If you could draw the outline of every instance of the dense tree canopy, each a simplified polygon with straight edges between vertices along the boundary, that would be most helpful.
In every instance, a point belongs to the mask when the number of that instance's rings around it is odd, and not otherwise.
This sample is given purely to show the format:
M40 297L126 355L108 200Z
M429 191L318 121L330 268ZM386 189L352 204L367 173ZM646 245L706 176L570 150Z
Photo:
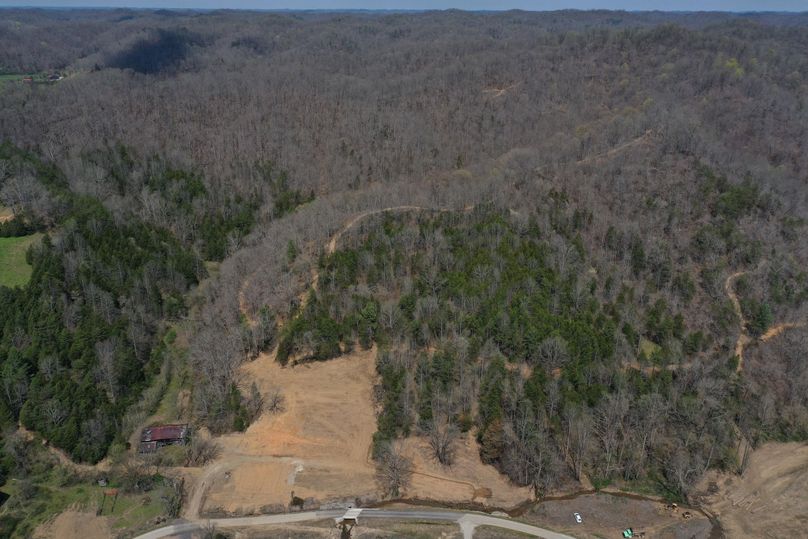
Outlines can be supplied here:
M0 205L13 216L0 223L0 236L45 235L27 254L33 273L27 286L0 289L0 426L24 425L79 460L94 462L125 437L124 416L164 362L166 327L181 319L187 324L188 415L215 433L245 428L261 409L262 394L240 375L240 364L276 347L282 364L327 360L360 348L378 347L378 418L374 454L401 488L403 461L392 442L401 436L424 435L440 463L449 463L458 433L474 433L483 460L540 494L568 479L645 481L678 498L709 468L739 469L737 442L808 437L808 377L803 357L808 275L806 172L808 168L808 21L805 14L527 13L262 13L106 10L3 10L0 19L0 140ZM0 459L0 480L14 469L12 447ZM747 358L735 357L739 344L747 346ZM54 70L65 78L45 82Z

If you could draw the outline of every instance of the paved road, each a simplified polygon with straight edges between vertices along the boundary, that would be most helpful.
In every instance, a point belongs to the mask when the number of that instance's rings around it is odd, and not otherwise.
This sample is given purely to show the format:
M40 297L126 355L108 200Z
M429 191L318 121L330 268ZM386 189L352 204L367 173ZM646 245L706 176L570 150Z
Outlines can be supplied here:
M447 511L408 511L377 509L363 509L359 517L360 524L369 519L421 520L455 522L460 526L466 539L472 539L475 527L483 525L497 527L517 531L546 539L574 539L570 536L503 518L493 517L484 514ZM187 534L199 530L208 523L220 529L227 528L293 523L334 518L344 515L345 510L329 510L258 516L216 519L201 521L176 523L141 535L134 539L159 539L175 535Z

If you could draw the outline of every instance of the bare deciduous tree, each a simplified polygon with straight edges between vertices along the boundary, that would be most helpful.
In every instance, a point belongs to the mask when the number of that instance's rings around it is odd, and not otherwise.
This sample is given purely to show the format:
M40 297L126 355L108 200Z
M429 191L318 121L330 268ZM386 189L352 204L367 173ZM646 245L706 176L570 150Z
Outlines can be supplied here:
M186 446L185 466L203 466L209 462L216 459L220 453L221 449L217 443L209 438L197 434L192 437L190 443Z
M434 456L442 465L447 466L452 465L454 458L454 444L459 433L457 426L444 414L435 412L427 433L428 440Z
M410 459L405 456L402 451L402 447L399 442L389 442L382 448L380 457L377 461L376 472L376 478L379 485L385 494L392 497L398 497L406 490L410 483L412 472L412 463Z
M117 348L118 348L117 339L113 337L96 343L95 348L96 355L98 362L98 370L101 380L106 386L111 401L115 402L118 392L118 380L116 360Z

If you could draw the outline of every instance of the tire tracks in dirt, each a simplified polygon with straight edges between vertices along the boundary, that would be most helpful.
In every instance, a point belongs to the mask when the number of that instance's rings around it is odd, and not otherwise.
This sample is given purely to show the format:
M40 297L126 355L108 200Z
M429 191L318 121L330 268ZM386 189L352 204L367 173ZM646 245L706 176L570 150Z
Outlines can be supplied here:
M251 455L237 454L229 456L227 459L220 460L204 468L200 476L196 478L192 487L188 494L188 502L183 511L183 517L189 520L196 520L200 518L200 511L203 505L208 491L217 475L224 474L234 469L240 464L250 462L280 462L287 463L295 461L292 457L277 456L271 455Z

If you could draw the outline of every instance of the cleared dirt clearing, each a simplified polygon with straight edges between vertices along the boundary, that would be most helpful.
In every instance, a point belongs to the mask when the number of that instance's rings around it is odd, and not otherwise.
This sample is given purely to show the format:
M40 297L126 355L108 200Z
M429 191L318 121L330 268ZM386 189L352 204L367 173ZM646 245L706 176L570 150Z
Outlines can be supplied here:
M696 497L702 505L718 517L727 537L738 538L785 537L804 537L808 524L808 445L799 443L768 443L752 453L747 470L740 476L723 474L713 471L708 473L699 484Z
M266 354L244 367L246 379L256 382L264 394L274 387L281 387L285 398L284 411L274 414L265 413L243 433L229 434L217 439L222 448L221 457L202 471L192 483L185 514L190 518L209 513L224 514L280 511L290 503L292 490L300 498L313 498L320 502L339 500L350 501L363 497L379 499L374 466L370 453L376 421L372 391L376 380L375 363L376 351L372 348L329 361L310 363L284 368L275 361L274 354ZM404 494L408 497L457 502L475 501L494 506L512 506L531 498L531 490L514 486L494 468L480 463L476 441L470 435L457 441L455 463L450 467L443 467L432 458L427 442L421 438L412 437L404 441L404 446L414 465L412 483Z
M260 511L261 507L289 503L292 491L301 498L314 497L320 500L371 495L375 492L374 467L367 457L376 423L372 395L375 378L375 348L326 362L313 363L283 368L274 359L274 354L263 355L245 367L248 379L256 382L263 393L274 387L281 387L285 398L285 410L279 413L263 415L243 433L226 435L218 439L222 447L222 457L213 464L214 474L203 473L206 492L201 510L219 508L227 512Z
M472 501L498 507L512 507L526 500L532 499L532 491L528 488L515 486L492 466L485 465L480 461L478 444L470 433L454 443L454 457L452 466L444 467L434 459L428 442L425 438L411 437L403 441L404 453L413 461L413 473L410 486L406 492L407 496L451 502L468 502Z

